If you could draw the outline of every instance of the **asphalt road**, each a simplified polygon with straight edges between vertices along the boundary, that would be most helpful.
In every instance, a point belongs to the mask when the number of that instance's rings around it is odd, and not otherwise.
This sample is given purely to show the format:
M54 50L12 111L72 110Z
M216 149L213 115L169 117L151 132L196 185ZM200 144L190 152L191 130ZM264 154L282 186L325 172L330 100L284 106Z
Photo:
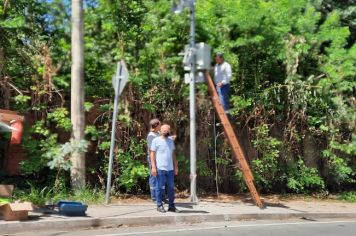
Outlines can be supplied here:
M90 229L86 230L69 232L63 229L63 231L49 232L31 232L15 235L26 236L32 235L41 236L125 236L143 236L141 235L150 236L154 235L161 236L186 236L190 235L199 236L220 235L227 236L235 236L239 235L248 236L285 236L283 235L292 236L349 236L356 235L356 219L321 220L305 219L300 220L278 221L256 221L234 222L228 222L193 224L190 225L186 224L163 226L141 227L129 227L121 226L117 228L101 229Z

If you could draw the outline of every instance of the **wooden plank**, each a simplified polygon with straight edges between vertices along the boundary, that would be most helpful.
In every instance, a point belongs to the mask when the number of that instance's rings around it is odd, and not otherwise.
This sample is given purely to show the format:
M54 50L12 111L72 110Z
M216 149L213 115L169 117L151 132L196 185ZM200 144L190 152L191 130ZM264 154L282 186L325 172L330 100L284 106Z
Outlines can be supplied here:
M220 102L220 100L216 91L215 86L209 73L205 71L205 75L208 86L208 89L211 95L212 102L225 131L225 134L231 146L233 154L239 163L246 184L256 205L261 208L265 208L262 202L254 184L254 179L251 171L243 151L242 152L241 146L234 132L230 122Z
M9 110L0 109L0 113L11 114L18 114L18 112Z
M24 116L19 115L17 112L13 111L0 109L0 121L7 123L8 123L13 120L17 120L24 121Z

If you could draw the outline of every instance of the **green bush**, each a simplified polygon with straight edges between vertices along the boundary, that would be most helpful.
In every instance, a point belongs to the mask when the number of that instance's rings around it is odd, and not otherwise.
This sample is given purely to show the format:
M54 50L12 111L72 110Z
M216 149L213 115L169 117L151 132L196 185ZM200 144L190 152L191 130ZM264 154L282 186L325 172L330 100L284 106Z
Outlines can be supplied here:
M282 143L277 139L269 136L269 129L266 124L262 124L254 129L256 136L254 140L252 141L253 145L258 152L258 157L252 161L252 170L254 174L255 179L257 183L263 190L268 191L272 189L277 178L277 173L279 169L278 163L279 151Z
M87 187L81 190L71 191L64 188L60 191L56 190L53 188L44 187L42 189L33 185L29 183L30 189L15 190L13 195L13 199L32 202L34 204L38 206L43 206L46 204L55 204L59 201L62 200L75 201L79 201L87 204L91 204L104 203L105 195L104 191L90 188L91 187Z
M325 186L323 179L319 176L317 169L313 168L307 167L302 159L300 159L297 163L296 167L291 168L287 169L287 188L291 191L297 193L302 193L319 192L323 190L324 190Z
M343 184L356 183L356 173L350 165L351 161L351 157L356 155L356 136L353 134L351 143L342 144L332 139L328 148L322 152L323 157L327 160L327 166L330 170L330 178L333 185L338 188Z
M139 187L138 182L143 179L147 178L148 174L149 174L148 167L146 163L146 159L142 160L141 158L147 156L146 151L146 141L144 140L139 141L134 138L130 140L130 146L127 152L120 150L117 154L117 158L120 172L116 180L119 187L123 187L129 193L134 187L136 191L140 191Z
M352 202L356 203L356 191L348 191L350 192L345 192L341 194L338 198L338 199L343 200L350 202Z

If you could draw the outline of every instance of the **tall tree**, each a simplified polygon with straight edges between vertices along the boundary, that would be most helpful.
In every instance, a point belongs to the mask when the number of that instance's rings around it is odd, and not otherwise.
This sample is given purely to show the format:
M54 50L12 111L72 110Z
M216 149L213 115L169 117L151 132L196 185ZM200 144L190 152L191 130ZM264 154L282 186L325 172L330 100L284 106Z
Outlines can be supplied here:
M84 114L84 52L83 35L84 31L83 16L83 0L72 0L72 20L71 47L72 57L71 80L71 111L72 133L72 137L74 141L78 142L84 139L84 129L85 125ZM83 188L85 185L85 153L74 152L71 158L72 164L71 172L72 188L75 189Z

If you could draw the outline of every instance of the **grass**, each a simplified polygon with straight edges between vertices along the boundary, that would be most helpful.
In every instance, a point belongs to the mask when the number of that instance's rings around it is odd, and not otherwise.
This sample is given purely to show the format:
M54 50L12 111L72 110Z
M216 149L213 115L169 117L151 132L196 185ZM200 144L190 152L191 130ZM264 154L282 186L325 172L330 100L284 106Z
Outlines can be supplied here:
M339 195L338 199L341 200L343 200L349 202L356 203L356 191L348 191L350 192L345 192Z
M73 198L69 200L80 201L81 201L88 204L96 204L103 203L105 199L105 195L104 191L99 191L96 189L91 189L85 188L85 189L78 191L76 191L71 197Z
M0 205L3 204L11 202L12 201L8 198L4 198L0 197Z
M75 201L79 201L88 204L96 204L103 203L105 198L104 192L96 189L85 188L82 190L74 191L76 192L68 191L54 192L53 190L46 187L42 189L39 189L32 187L28 190L15 190L13 199L18 199L24 201L28 201L38 206L43 206L47 204L51 205L56 203L61 200Z

